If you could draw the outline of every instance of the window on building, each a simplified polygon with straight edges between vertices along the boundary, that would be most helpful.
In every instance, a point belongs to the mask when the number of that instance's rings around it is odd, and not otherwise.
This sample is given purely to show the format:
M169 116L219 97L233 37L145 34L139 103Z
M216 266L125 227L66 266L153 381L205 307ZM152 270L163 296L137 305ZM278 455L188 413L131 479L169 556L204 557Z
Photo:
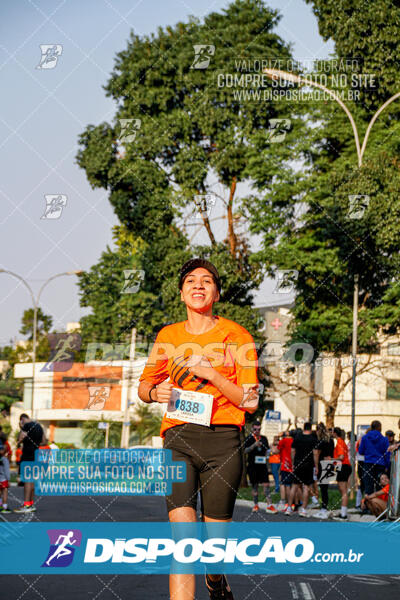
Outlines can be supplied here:
M389 380L387 383L387 387L386 398L389 400L400 400L400 380Z
M387 350L387 354L393 356L400 356L400 344L396 343L390 343L392 344L388 344Z

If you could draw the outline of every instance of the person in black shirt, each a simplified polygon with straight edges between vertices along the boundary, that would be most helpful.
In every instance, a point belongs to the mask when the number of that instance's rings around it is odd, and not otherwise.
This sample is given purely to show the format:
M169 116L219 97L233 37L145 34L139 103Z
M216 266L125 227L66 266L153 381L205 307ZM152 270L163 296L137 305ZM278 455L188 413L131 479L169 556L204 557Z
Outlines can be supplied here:
M258 497L258 486L262 484L265 497L267 501L267 512L276 512L275 508L271 503L269 487L269 478L267 457L269 446L267 438L261 435L261 424L257 421L252 426L252 432L246 439L244 445L244 452L247 456L247 470L252 488L252 494L254 503L253 512L259 512Z
M39 423L31 420L27 414L24 413L20 415L19 425L21 430L18 438L18 442L22 442L22 447L21 464L25 462L34 461L35 457L35 451L39 449L39 447L42 442L44 435L43 429ZM23 506L14 510L14 512L23 513L28 513L36 511L34 504L34 482L24 482L24 502Z
M305 423L303 431L294 438L291 449L293 466L293 485L290 494L289 505L286 514L291 513L291 506L296 496L297 491L303 487L302 500L302 507L300 507L298 512L299 516L308 516L306 509L308 502L310 491L310 487L314 482L318 465L318 456L316 452L317 439L312 432L312 427L311 423Z
M329 435L325 426L322 422L317 425L317 437L318 441L316 447L318 458L318 480L320 479L322 471L321 462L323 460L332 459L334 450L334 441ZM319 485L321 492L321 510L314 516L325 519L328 518L328 503L329 499L328 494L329 484L325 483L320 483Z

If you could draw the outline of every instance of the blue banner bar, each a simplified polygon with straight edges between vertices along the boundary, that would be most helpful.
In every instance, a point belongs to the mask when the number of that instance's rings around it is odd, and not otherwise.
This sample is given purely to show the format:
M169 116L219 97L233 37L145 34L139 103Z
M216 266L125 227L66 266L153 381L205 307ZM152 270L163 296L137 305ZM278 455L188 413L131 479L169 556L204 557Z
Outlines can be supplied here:
M400 574L400 523L359 524L355 523L205 523L134 522L58 523L9 522L0 524L0 574L7 574L136 574L201 573L272 574ZM390 538L390 552L386 545Z

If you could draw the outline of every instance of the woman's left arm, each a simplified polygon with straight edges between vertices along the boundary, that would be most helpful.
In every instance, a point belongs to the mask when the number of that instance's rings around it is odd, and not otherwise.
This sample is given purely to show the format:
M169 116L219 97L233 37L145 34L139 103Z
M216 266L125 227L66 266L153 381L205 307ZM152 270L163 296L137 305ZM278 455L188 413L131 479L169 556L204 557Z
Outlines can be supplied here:
M238 407L248 412L253 413L257 410L259 398L258 389L258 384L247 384L237 385L226 378L210 365L212 364L207 360L202 359L195 364L190 365L191 360L187 365L190 372L197 377L207 379L211 383L227 398ZM203 365L207 361L207 366Z
M247 384L237 385L227 379L216 370L212 383L227 398L238 407L243 409L248 412L253 413L257 410L259 398L258 389L258 384Z

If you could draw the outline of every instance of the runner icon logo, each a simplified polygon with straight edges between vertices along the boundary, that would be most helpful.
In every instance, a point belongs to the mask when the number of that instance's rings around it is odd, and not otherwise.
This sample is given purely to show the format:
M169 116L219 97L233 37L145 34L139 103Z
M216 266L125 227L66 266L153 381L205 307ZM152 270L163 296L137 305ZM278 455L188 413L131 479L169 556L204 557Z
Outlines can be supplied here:
M75 553L75 548L80 546L82 538L82 533L80 530L72 529L52 529L47 531L50 542L50 546L48 554L42 566L43 567L66 567L71 564Z

